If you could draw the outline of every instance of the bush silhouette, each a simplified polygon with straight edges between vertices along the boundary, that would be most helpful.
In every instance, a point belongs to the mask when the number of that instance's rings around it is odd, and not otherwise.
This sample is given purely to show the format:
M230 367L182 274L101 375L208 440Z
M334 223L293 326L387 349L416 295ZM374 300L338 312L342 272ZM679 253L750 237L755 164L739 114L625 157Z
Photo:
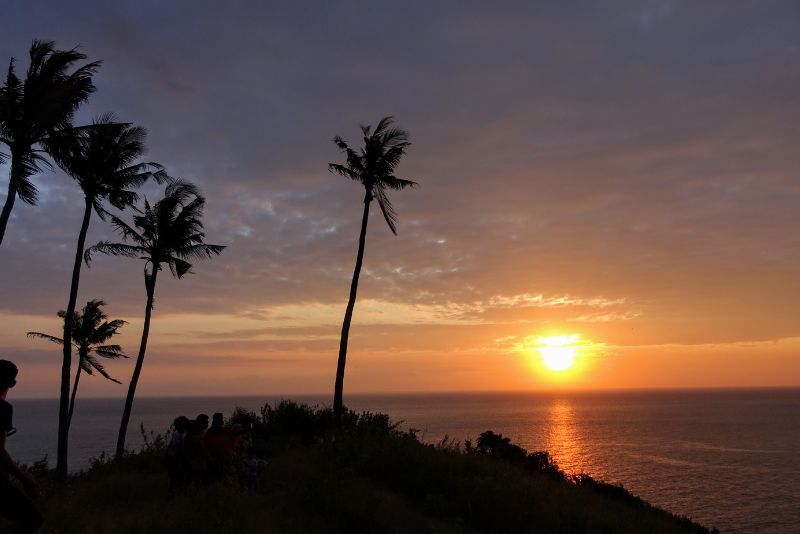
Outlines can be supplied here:
M522 467L527 471L547 474L562 479L566 478L564 474L546 451L539 451L528 454L525 449L511 442L510 438L495 433L489 430L482 433L479 437L474 448L468 439L465 443L465 447L468 452L487 456L491 458L506 461Z

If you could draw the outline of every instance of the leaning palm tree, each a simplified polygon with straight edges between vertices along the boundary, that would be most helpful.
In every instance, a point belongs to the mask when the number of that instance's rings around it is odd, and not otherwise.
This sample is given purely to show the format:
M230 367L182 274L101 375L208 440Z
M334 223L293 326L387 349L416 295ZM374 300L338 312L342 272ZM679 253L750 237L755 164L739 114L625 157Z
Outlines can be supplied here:
M30 177L41 170L41 165L50 166L43 156L42 143L54 132L70 126L74 112L96 90L91 79L101 62L91 62L70 71L76 63L86 59L85 55L74 50L56 50L54 42L34 40L29 52L30 62L24 82L18 78L14 70L14 59L10 61L6 79L0 87L0 141L8 146L11 158L8 191L0 217L0 245L3 240L9 218L17 197L24 203L33 204L37 202L38 192Z
M106 344L112 337L119 333L119 329L127 323L119 319L107 321L107 316L101 308L107 304L99 299L93 299L86 304L80 313L74 312L71 341L79 356L78 366L75 376L69 404L68 424L71 424L79 381L82 372L91 375L96 371L105 378L118 384L122 383L109 375L97 357L110 359L127 358L118 344ZM63 346L62 338L38 332L27 332L28 337L45 339ZM66 311L62 310L57 313L62 319L66 317Z
M134 226L129 225L117 217L112 216L112 223L122 236L125 243L113 243L104 240L86 250L85 259L88 265L94 252L118 256L134 257L145 260L144 279L147 298L142 336L134 371L130 382L116 447L116 456L120 458L124 454L126 435L136 389L142 368L148 340L157 276L164 266L168 266L173 276L180 278L189 273L192 266L189 260L210 258L220 254L225 246L204 244L203 225L201 221L205 200L194 185L177 179L167 186L164 197L152 206L145 200L143 213L134 217Z
M414 181L402 179L394 176L395 170L410 144L408 133L403 129L393 126L393 116L382 118L373 132L370 126L362 126L364 146L359 151L354 150L340 137L335 137L334 142L346 156L345 164L329 164L329 171L348 178L361 184L365 190L364 204L358 249L348 302L342 326L334 395L334 417L337 425L340 423L343 409L343 385L350 325L356 300L359 278L363 260L368 219L371 201L377 200L385 220L393 234L397 234L396 226L397 220L396 213L387 195L387 189L400 190L418 185Z
M133 190L152 178L161 183L169 178L159 164L138 161L145 150L146 130L116 121L112 114L99 116L92 125L74 129L66 129L52 135L44 144L58 165L79 184L84 195L84 211L74 259L71 283L64 323L63 350L57 457L57 474L66 476L67 466L69 394L71 373L72 345L69 341L79 288L81 265L86 237L93 211L104 221L109 215L104 206L106 202L118 209L133 206L138 199L138 194Z

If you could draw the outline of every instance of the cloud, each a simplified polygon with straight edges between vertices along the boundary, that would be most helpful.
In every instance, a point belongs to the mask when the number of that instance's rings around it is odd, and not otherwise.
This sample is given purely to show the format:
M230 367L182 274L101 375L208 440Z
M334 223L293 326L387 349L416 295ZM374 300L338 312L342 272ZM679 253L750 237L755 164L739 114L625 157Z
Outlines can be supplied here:
M198 183L208 198L205 230L210 242L228 245L220 259L199 263L185 279L159 278L154 322L170 342L194 336L196 344L244 342L238 352L303 347L326 351L337 334L352 275L363 195L358 185L329 174L325 166L341 157L330 138L338 134L358 143L360 125L394 113L414 142L398 173L421 182L421 188L392 195L400 217L399 236L393 237L375 210L371 216L354 328L384 329L380 342L399 351L444 350L451 345L474 351L500 336L529 335L528 329L579 329L610 343L653 343L767 339L800 335L795 309L800 290L794 279L800 263L798 157L800 110L796 9L786 4L720 6L683 2L622 2L613 6L523 3L486 6L457 4L372 6L347 3L340 6L193 3L192 8L147 1L132 5L89 2L78 5L30 4L6 14L7 29L0 37L0 58L23 57L31 37L49 37L106 61L97 79L99 91L80 115L82 121L108 109L149 129L149 158ZM63 174L46 172L34 178L44 195L39 207L17 205L0 253L0 311L17 319L1 329L3 346L24 346L12 329L36 322L57 327L53 313L65 306L81 209L78 190ZM98 257L81 279L80 300L103 296L113 316L140 321L145 301L141 261ZM87 242L114 237L109 227L94 219Z

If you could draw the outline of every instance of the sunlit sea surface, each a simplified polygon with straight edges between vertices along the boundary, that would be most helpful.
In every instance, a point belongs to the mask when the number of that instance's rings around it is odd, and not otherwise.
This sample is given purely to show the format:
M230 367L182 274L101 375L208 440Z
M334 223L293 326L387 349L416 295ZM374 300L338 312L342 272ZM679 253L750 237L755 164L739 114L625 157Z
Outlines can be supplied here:
M353 395L345 398L351 409L384 412L418 430L425 441L436 442L447 436L458 439L475 438L486 429L502 433L529 450L547 450L567 473L586 472L599 479L619 483L650 502L726 532L800 532L800 389L646 392L393 395ZM70 446L71 470L87 467L89 459L113 450L123 401L119 399L78 399ZM266 402L278 400L274 397L212 398L143 398L136 401L129 434L131 447L140 445L139 424L156 431L165 431L175 415L221 412L229 414L236 405L256 410ZM13 457L27 463L55 456L56 402L52 400L13 400L17 433L7 441ZM292 398L313 404L328 404L329 397L296 396Z

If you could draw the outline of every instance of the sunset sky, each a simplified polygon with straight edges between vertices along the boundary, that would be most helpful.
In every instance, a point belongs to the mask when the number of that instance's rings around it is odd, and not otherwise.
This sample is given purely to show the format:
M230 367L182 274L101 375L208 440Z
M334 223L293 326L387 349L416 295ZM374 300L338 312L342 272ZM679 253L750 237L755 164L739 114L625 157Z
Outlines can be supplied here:
M327 163L341 161L333 135L360 144L359 126L393 114L414 142L397 173L422 185L392 196L401 223L394 238L374 205L351 337L345 392L500 390L800 385L800 2L699 2L660 1L619 2L407 2L152 2L18 2L3 10L0 62L16 56L22 70L32 38L48 38L105 62L96 79L98 91L79 114L82 123L107 110L149 130L149 158L199 185L207 197L207 241L229 246L219 259L196 264L193 276L159 279L151 340L139 389L141 395L314 393L332 391L340 329L355 257L363 189L327 171ZM64 308L82 207L78 186L58 171L35 176L43 200L34 208L17 202L0 254L0 355L21 366L19 397L57 396L59 347L24 337L29 329L58 334L56 311ZM136 356L145 301L140 260L100 257L83 274L78 302L103 297L111 316L131 321L120 340L129 354ZM544 369L536 345L538 337L580 335L575 368L562 374ZM97 378L80 383L84 395L122 397L125 387ZM111 228L94 218L87 243L111 237ZM127 382L131 360L108 365L113 376ZM0 167L0 200L5 196L8 166Z

